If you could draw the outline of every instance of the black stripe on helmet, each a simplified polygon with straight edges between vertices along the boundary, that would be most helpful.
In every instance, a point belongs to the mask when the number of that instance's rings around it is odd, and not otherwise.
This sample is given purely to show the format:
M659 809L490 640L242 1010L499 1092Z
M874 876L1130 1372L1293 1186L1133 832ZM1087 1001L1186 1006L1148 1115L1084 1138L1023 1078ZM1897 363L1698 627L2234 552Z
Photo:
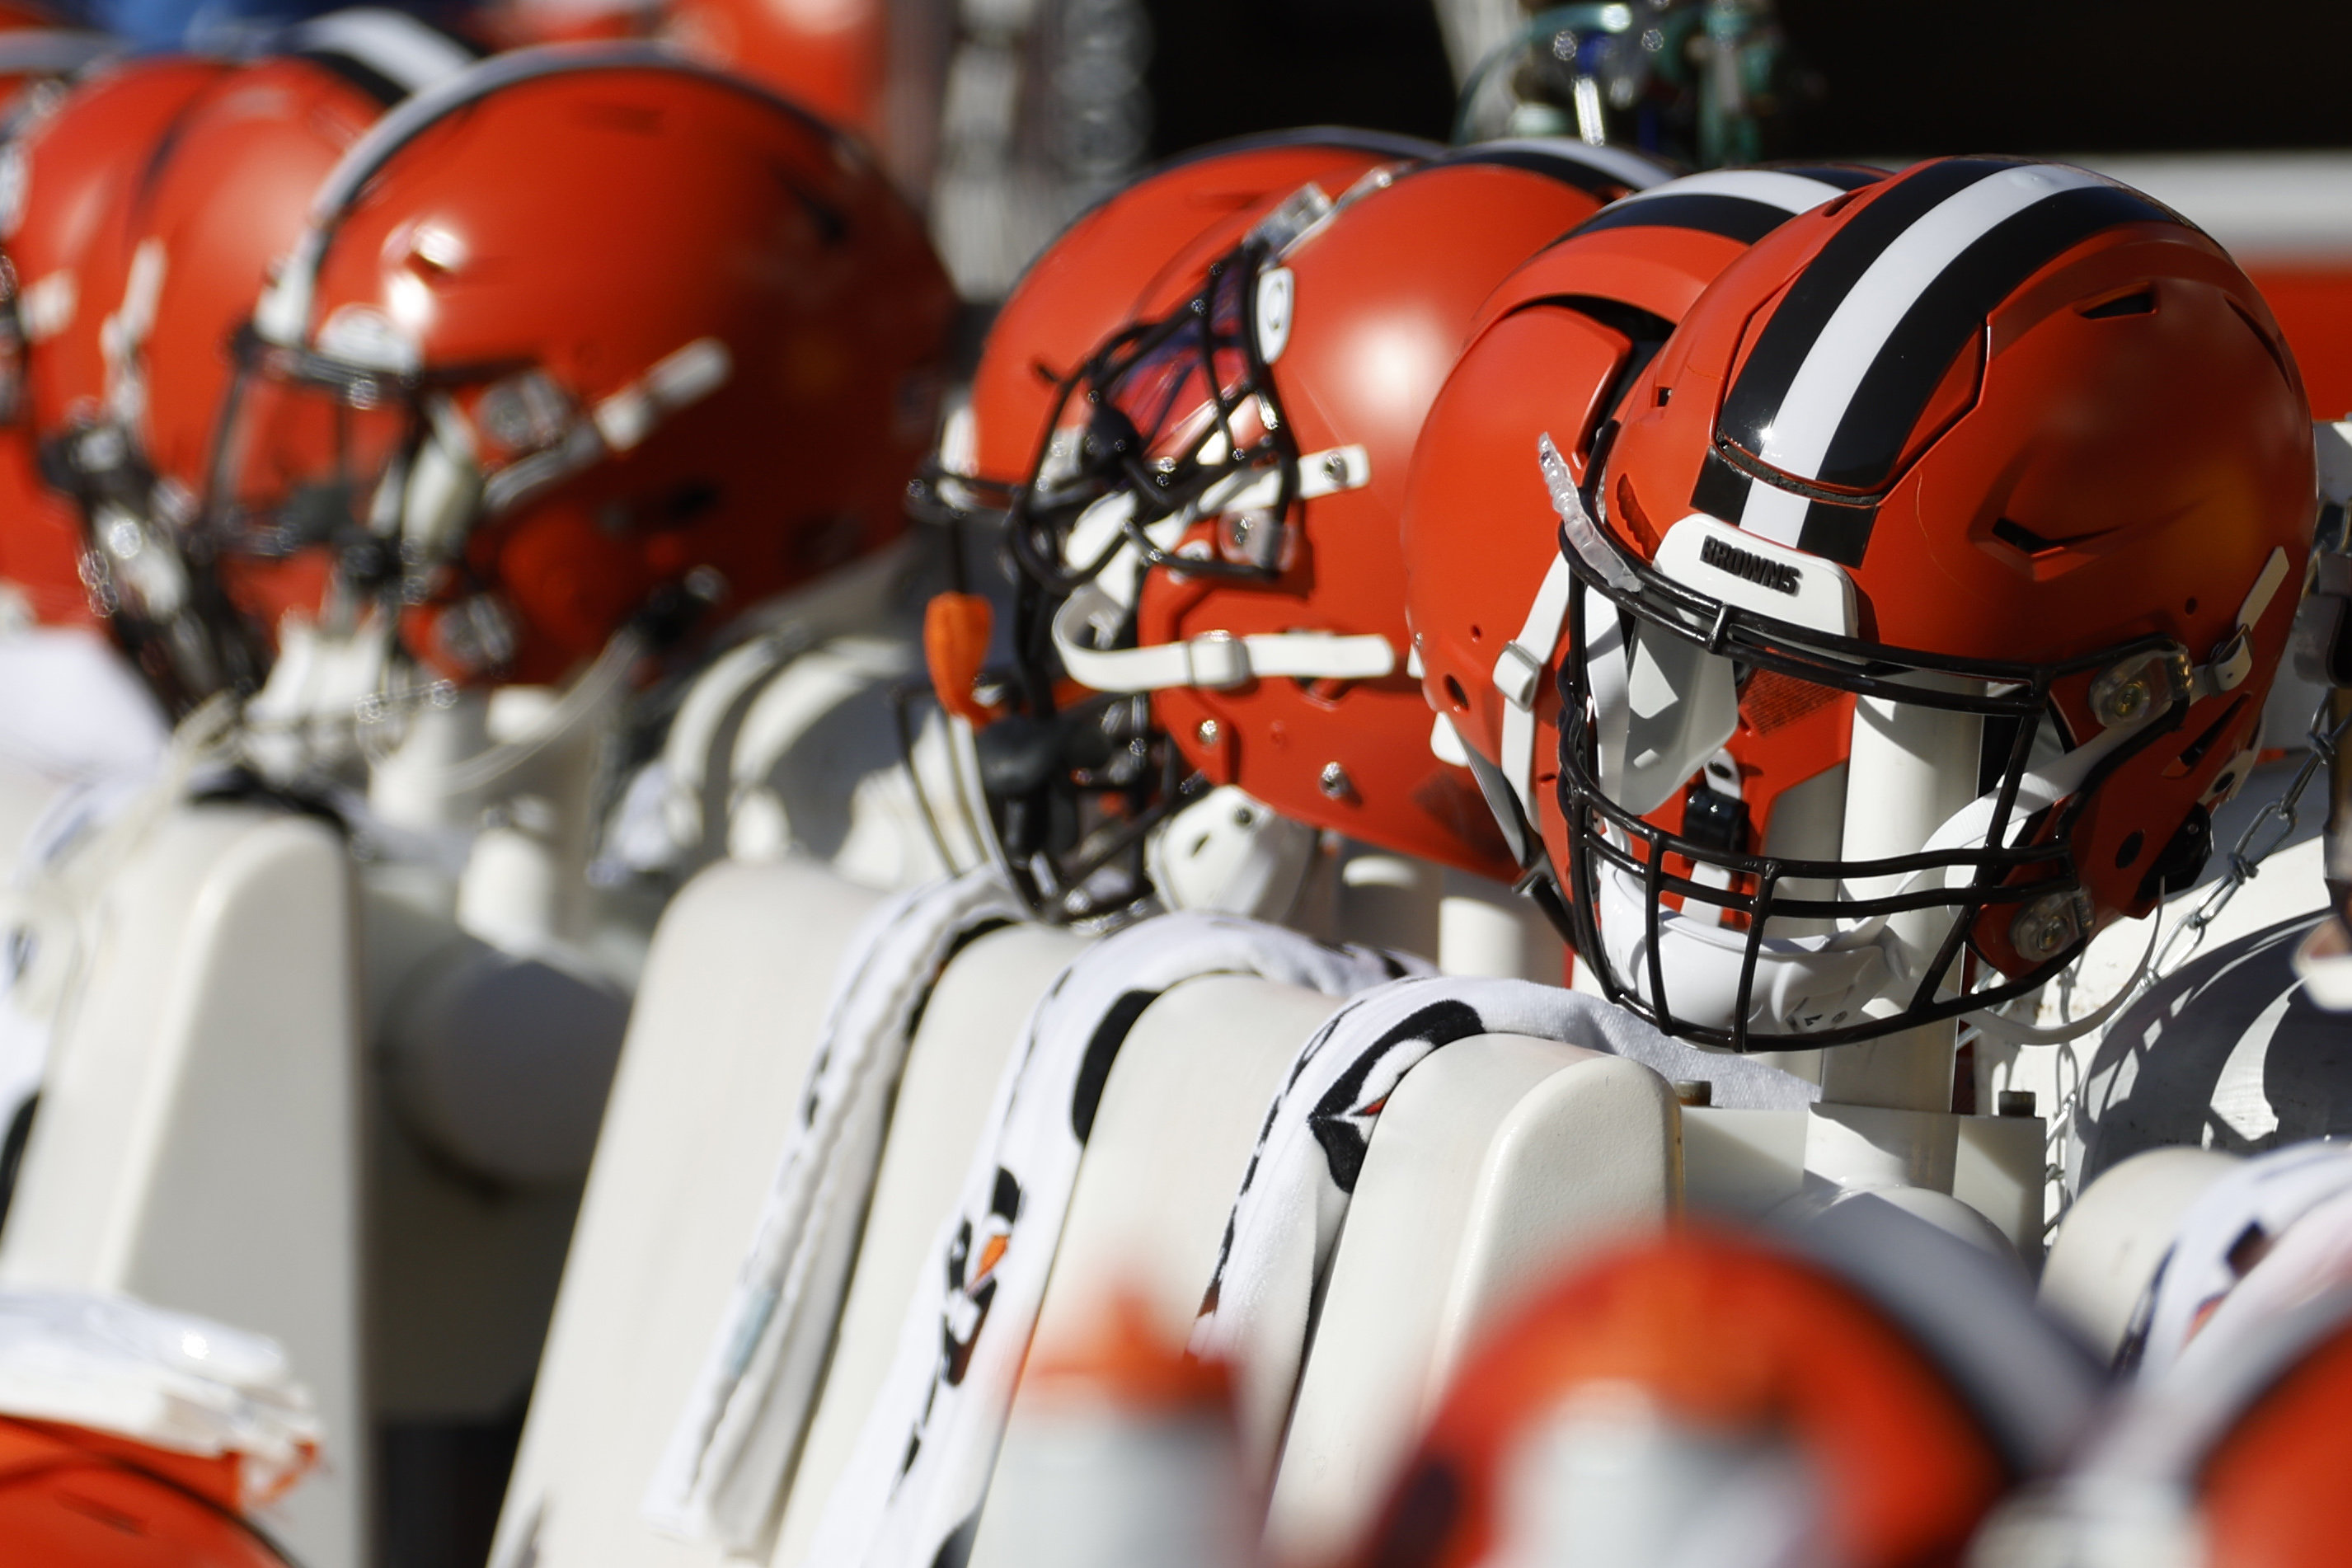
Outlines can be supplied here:
M1816 499L1810 503L1800 531L1798 548L1849 567L1859 567L1868 544L1878 510L1876 504L1853 505L1836 503Z
M1996 307L2036 271L2092 234L2126 223L2171 221L2169 214L2132 192L2109 184L2066 191L2027 207L1993 226L1953 261L1911 307L1878 351L1830 441L1817 477L1823 484L1866 491L1885 487L1928 402L1956 358Z
M1744 510L1753 479L1729 463L1720 453L1711 450L1706 456L1689 503L1694 510L1736 524Z
M1719 436L1751 452L1761 451L1790 387L1835 311L1876 259L1922 216L1963 189L2026 160L1951 158L1897 181L1853 214L1800 274L1759 335L1756 345L1727 394L1717 426Z
M1474 145L1423 165L1423 169L1468 165L1507 166L1541 175L1606 200L1615 199L1632 187L1625 178L1571 155L1521 144Z
M1615 205L1589 218L1570 233L1579 235L1616 228L1649 226L1683 228L1714 234L1744 244L1752 244L1796 215L1782 206L1721 194L1659 195Z
M1796 547L1851 567L1859 565L1874 523L1877 509L1875 502L1845 503L1817 497L1811 500L1801 527ZM1751 486L1762 481L1730 460L1719 450L1710 450L1705 457L1690 501L1692 509L1737 525L1747 504Z

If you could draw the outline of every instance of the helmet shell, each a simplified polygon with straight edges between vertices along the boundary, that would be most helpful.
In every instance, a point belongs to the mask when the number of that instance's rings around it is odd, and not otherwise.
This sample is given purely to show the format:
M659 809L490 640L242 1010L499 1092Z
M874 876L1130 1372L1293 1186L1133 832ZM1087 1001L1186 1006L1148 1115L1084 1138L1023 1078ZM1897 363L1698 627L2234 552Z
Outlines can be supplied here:
M417 378L445 391L488 448L480 396L501 380L530 372L567 408L568 429L596 440L595 458L509 508L474 517L448 572L406 617L411 644L448 673L468 679L552 679L596 649L658 590L704 568L718 575L724 606L746 606L887 543L903 531L904 485L930 437L954 297L919 219L856 145L757 88L644 47L532 51L491 61L347 157L328 188L334 195L256 316L263 340L326 353L337 316L388 324ZM468 661L446 634L449 606L477 596L496 600L516 626L512 651L494 667ZM699 372L691 395L673 407L645 379L687 353Z

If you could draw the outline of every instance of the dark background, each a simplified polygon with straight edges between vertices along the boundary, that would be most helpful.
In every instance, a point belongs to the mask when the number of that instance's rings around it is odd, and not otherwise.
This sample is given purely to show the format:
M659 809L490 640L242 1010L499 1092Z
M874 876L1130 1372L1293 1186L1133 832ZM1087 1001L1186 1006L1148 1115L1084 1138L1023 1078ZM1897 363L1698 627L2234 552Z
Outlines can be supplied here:
M1816 79L1820 96L1791 116L1779 155L1912 155L1982 151L2052 153L2352 146L2352 0L2296 0L2267 5L2109 0L1780 0L1780 18L1793 47ZM1155 157L1232 135L1304 123L1345 123L1445 138L1452 110L1451 75L1429 0L1147 0L1157 39L1150 79L1155 108Z

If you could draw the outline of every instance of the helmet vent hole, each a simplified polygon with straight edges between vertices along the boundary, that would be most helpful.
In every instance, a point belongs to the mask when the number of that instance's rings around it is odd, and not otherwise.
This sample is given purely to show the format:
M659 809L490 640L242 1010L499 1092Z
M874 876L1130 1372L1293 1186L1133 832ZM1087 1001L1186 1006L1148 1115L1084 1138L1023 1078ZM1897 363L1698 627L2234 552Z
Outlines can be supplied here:
M1996 521L1990 531L1993 537L2032 557L2038 558L2056 553L2064 548L2064 542L2052 540L2038 534L2010 519L2002 518Z
M2186 600L2184 609L2184 614L2194 616L2198 612L2200 600L2193 596Z
M2116 863L2117 869L2124 869L2137 862L2145 846L2145 837L2142 832L2136 830L2126 836L2117 849Z
M1469 634L1471 640L1475 643L1483 640L1483 628L1475 623L1469 626Z
M2163 776L2178 778L2196 768L2245 708L2247 700L2242 696L2231 703L2220 717L2203 730L2179 754L2176 762L2166 768Z
M2106 300L2083 309L2080 313L2086 319L2103 319L2155 313L2157 303L2153 289L2144 287Z
M1468 705L1465 689L1455 677L1448 675L1444 678L1444 685L1450 703L1456 711L1466 711Z

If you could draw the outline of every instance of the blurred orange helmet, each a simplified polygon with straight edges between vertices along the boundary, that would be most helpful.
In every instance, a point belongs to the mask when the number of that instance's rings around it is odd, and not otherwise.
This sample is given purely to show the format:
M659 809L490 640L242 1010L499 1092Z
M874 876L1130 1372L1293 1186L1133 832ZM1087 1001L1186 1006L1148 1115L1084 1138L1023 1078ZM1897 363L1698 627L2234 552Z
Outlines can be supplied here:
M887 141L886 93L890 56L890 7L881 0L492 0L480 14L488 33L503 47L650 37L669 45L695 60L750 79L875 145Z
M334 553L327 620L393 608L410 652L451 679L541 682L558 679L640 613L706 602L744 607L882 545L900 533L907 477L930 436L952 294L915 216L852 144L761 90L644 45L539 49L497 58L405 103L353 148L316 195L310 220L243 332L206 502L207 528L223 551L276 560L325 543Z
M123 1438L54 1424L0 1417L0 1536L12 1561L60 1568L286 1568L285 1560L240 1514L236 1458L202 1458L171 1453Z
M2341 1481L2352 1461L2352 1297L2339 1291L2308 1304L2256 1336L2241 1336L2223 1351L2137 1383L2117 1396L2116 1412L2057 1483L2022 1494L1992 1519L1969 1556L1970 1568L2033 1568L2051 1563L2148 1563L2171 1568L2321 1568L2342 1562L2352 1519Z
M226 345L267 281L267 268L301 235L310 196L344 152L393 101L463 68L473 55L443 35L396 13L336 12L290 30L279 40L284 55L207 74L152 135L128 138L111 93L71 94L26 148L23 174L36 199L11 249L42 264L40 288L68 277L75 300L66 320L48 322L30 353L28 422L50 481L79 501L88 552L83 567L91 593L159 692L176 708L258 676L259 649L190 539L230 368ZM286 603L319 600L318 562L289 585L261 579L242 584L264 637ZM76 195L75 156L111 142L113 169L89 209L61 207ZM58 258L59 229L80 220L92 231L71 260Z
M78 508L41 482L29 426L31 363L40 343L67 331L80 312L82 275L101 242L106 217L121 210L142 163L181 108L226 68L219 63L177 57L152 57L100 68L68 90L48 90L20 107L14 134L0 151L0 249L6 257L0 294L0 575L19 591L37 619L47 624L88 625L98 619L81 574L83 538ZM0 47L16 35L0 32Z
M1235 785L1286 817L1381 847L1507 879L1515 867L1469 777L1430 752L1430 715L1408 668L1398 518L1420 425L1486 294L1537 247L1659 172L1636 158L1570 143L1499 143L1376 174L1335 199L1317 186L1302 190L1252 230L1248 238L1104 344L1065 389L1054 439L1013 511L1014 551L1053 597L1051 651L1074 679L1099 692L1150 694L1154 722L1209 784Z
M889 5L883 0L667 0L655 34L692 57L752 79L837 125L852 130L872 143L884 133L884 91L888 57Z
M1568 860L1556 795L1558 735L1555 687L1569 584L1544 477L1528 458L1542 431L1554 431L1570 471L1581 485L1629 387L1709 282L1750 245L1791 217L1881 176L1857 166L1790 166L1769 170L1717 171L1670 181L1613 204L1522 265L1484 304L1467 349L1429 412L1416 449L1402 516L1407 614L1427 702L1441 716L1432 742L1474 772L1530 889L1564 930L1568 917L1549 879L1549 864Z
M2243 780L2263 701L2284 647L2315 518L2313 445L2294 363L2254 288L2214 242L2147 198L2083 171L2025 160L1940 159L1843 195L1780 226L1722 272L1627 393L1588 508L1554 430L1521 459L1545 477L1570 574L1559 785L1579 954L1611 996L1675 1034L1734 1047L1844 1043L1988 1008L2033 991L2074 961L2100 925L2144 910L2202 863L2210 807Z
M2052 1466L2086 1417L2096 1384L2086 1363L2047 1327L1982 1256L1889 1209L1863 1229L1872 1249L1954 1291L1945 1309L1913 1289L1887 1294L1885 1267L1855 1276L1842 1266L1843 1251L1696 1228L1626 1247L1574 1271L1498 1326L1465 1361L1360 1560L1368 1568L1455 1568L1537 1563L1704 1563L1712 1568L1889 1568L1954 1562L1983 1516L2015 1481Z

